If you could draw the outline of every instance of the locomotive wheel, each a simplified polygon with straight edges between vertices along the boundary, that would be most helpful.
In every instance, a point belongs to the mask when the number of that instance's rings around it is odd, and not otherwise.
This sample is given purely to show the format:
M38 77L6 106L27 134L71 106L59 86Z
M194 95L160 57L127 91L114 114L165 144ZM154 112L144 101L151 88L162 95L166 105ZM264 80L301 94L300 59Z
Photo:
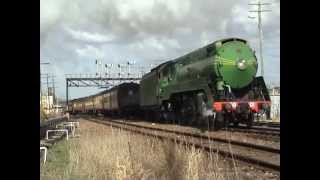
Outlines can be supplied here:
M161 122L161 112L160 112L156 110L154 111L153 112L153 121L156 122Z
M178 123L178 117L179 119L178 114L176 109L176 105L172 103L172 104L171 108L168 109L168 113L169 123L175 124Z
M123 112L123 113L126 120L130 120L130 113L126 111Z
M175 113L172 111L168 110L167 112L166 110L167 118L166 123L174 124L175 122Z
M161 108L160 121L167 123L170 123L172 121L170 112L168 107L168 103L164 103L161 107L160 110Z
M230 123L230 117L231 119L230 115L226 115L228 116L224 117L224 122L222 123L224 128L228 128Z
M216 130L221 129L223 125L224 121L224 117L222 113L223 112L217 112L215 117L214 128Z
M207 103L207 98L205 93L203 92L198 92L200 93L196 94L195 98L197 109L196 116L194 120L195 123L193 124L199 124L197 125L202 126L206 129L213 129L214 125L214 118L212 115L208 114L211 109L211 108Z
M149 121L150 120L149 115L149 111L145 110L143 113L145 122L146 121Z
M189 98L185 105L183 107L183 111L184 111L183 115L182 120L184 123L184 124L188 125L192 125L196 119L196 106L193 100L193 98Z
M239 125L239 122L237 121L235 122L233 122L233 126L236 127L240 126Z
M254 119L254 117L253 113L250 113L248 116L247 123L247 127L250 128L252 127Z
M208 118L208 124L209 130L215 130L215 117L213 116L214 117L210 116Z
M170 102L166 102L168 103L165 103L165 111L167 116L166 117L166 123L170 123L174 124L175 122L175 117L174 104Z

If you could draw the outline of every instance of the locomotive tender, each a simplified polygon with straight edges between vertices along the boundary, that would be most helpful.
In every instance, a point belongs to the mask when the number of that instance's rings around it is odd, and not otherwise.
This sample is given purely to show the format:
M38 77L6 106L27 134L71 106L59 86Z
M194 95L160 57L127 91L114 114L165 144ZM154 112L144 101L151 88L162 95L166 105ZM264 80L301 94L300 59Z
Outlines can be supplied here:
M125 83L95 95L71 101L71 105L69 108L73 113L84 112L110 114L125 114L132 113L136 111L145 115L146 119L152 119L160 121L173 122L178 122L181 124L196 124L194 125L206 124L211 127L219 128L224 126L228 126L231 123L236 126L241 122L251 126L255 115L264 113L268 115L270 111L270 98L263 77L256 77L258 65L256 56L246 40L235 38L230 38L217 41L183 56L159 65L143 76L140 85L133 83Z

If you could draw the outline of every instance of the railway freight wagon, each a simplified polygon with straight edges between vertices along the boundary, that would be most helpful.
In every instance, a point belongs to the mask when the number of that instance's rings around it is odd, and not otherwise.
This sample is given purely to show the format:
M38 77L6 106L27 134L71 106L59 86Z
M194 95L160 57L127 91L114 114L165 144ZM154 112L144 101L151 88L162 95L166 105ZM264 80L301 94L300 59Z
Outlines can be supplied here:
M140 106L147 118L151 118L166 121L178 121L183 124L202 124L206 123L213 127L220 127L232 123L236 125L241 122L247 123L250 127L253 121L254 114L259 113L268 112L270 108L270 98L264 82L263 77L256 77L258 65L255 54L246 40L235 38L229 38L214 42L204 47L194 51L186 55L164 63L151 70L151 72L143 76L140 85Z

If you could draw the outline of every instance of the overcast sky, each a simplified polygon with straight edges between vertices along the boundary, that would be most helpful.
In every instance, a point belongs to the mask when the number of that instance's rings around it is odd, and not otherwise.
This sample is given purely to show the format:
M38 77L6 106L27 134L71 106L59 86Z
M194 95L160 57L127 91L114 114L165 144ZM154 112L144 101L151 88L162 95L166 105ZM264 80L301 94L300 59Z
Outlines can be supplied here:
M40 61L52 63L41 67L42 72L54 73L56 82L58 96L65 97L65 74L96 73L95 59L100 58L105 63L124 63L129 60L134 60L139 64L147 64L154 63L154 60L168 60L178 57L219 39L229 37L240 37L248 40L259 56L257 29L257 19L249 19L248 16L257 16L247 11L257 9L253 7L249 7L248 3L256 1L242 0L202 0L198 1L190 0L71 0L40 0ZM280 83L280 0L265 0L262 2L270 2L273 4L264 8L273 10L262 15L265 76L267 82ZM71 98L83 96L99 91L94 88L73 88L70 92Z

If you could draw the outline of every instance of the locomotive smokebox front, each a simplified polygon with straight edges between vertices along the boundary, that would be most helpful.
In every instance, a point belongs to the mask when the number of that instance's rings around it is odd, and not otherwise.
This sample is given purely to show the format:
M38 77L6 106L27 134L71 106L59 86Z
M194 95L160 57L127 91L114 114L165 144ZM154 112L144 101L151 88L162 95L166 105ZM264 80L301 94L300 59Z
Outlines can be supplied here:
M230 39L216 44L216 54L214 57L214 68L215 76L223 82L223 84L229 85L231 88L238 89L242 88L248 85L252 82L256 75L258 66L257 61L255 55L253 51L250 47L245 41L238 39Z

